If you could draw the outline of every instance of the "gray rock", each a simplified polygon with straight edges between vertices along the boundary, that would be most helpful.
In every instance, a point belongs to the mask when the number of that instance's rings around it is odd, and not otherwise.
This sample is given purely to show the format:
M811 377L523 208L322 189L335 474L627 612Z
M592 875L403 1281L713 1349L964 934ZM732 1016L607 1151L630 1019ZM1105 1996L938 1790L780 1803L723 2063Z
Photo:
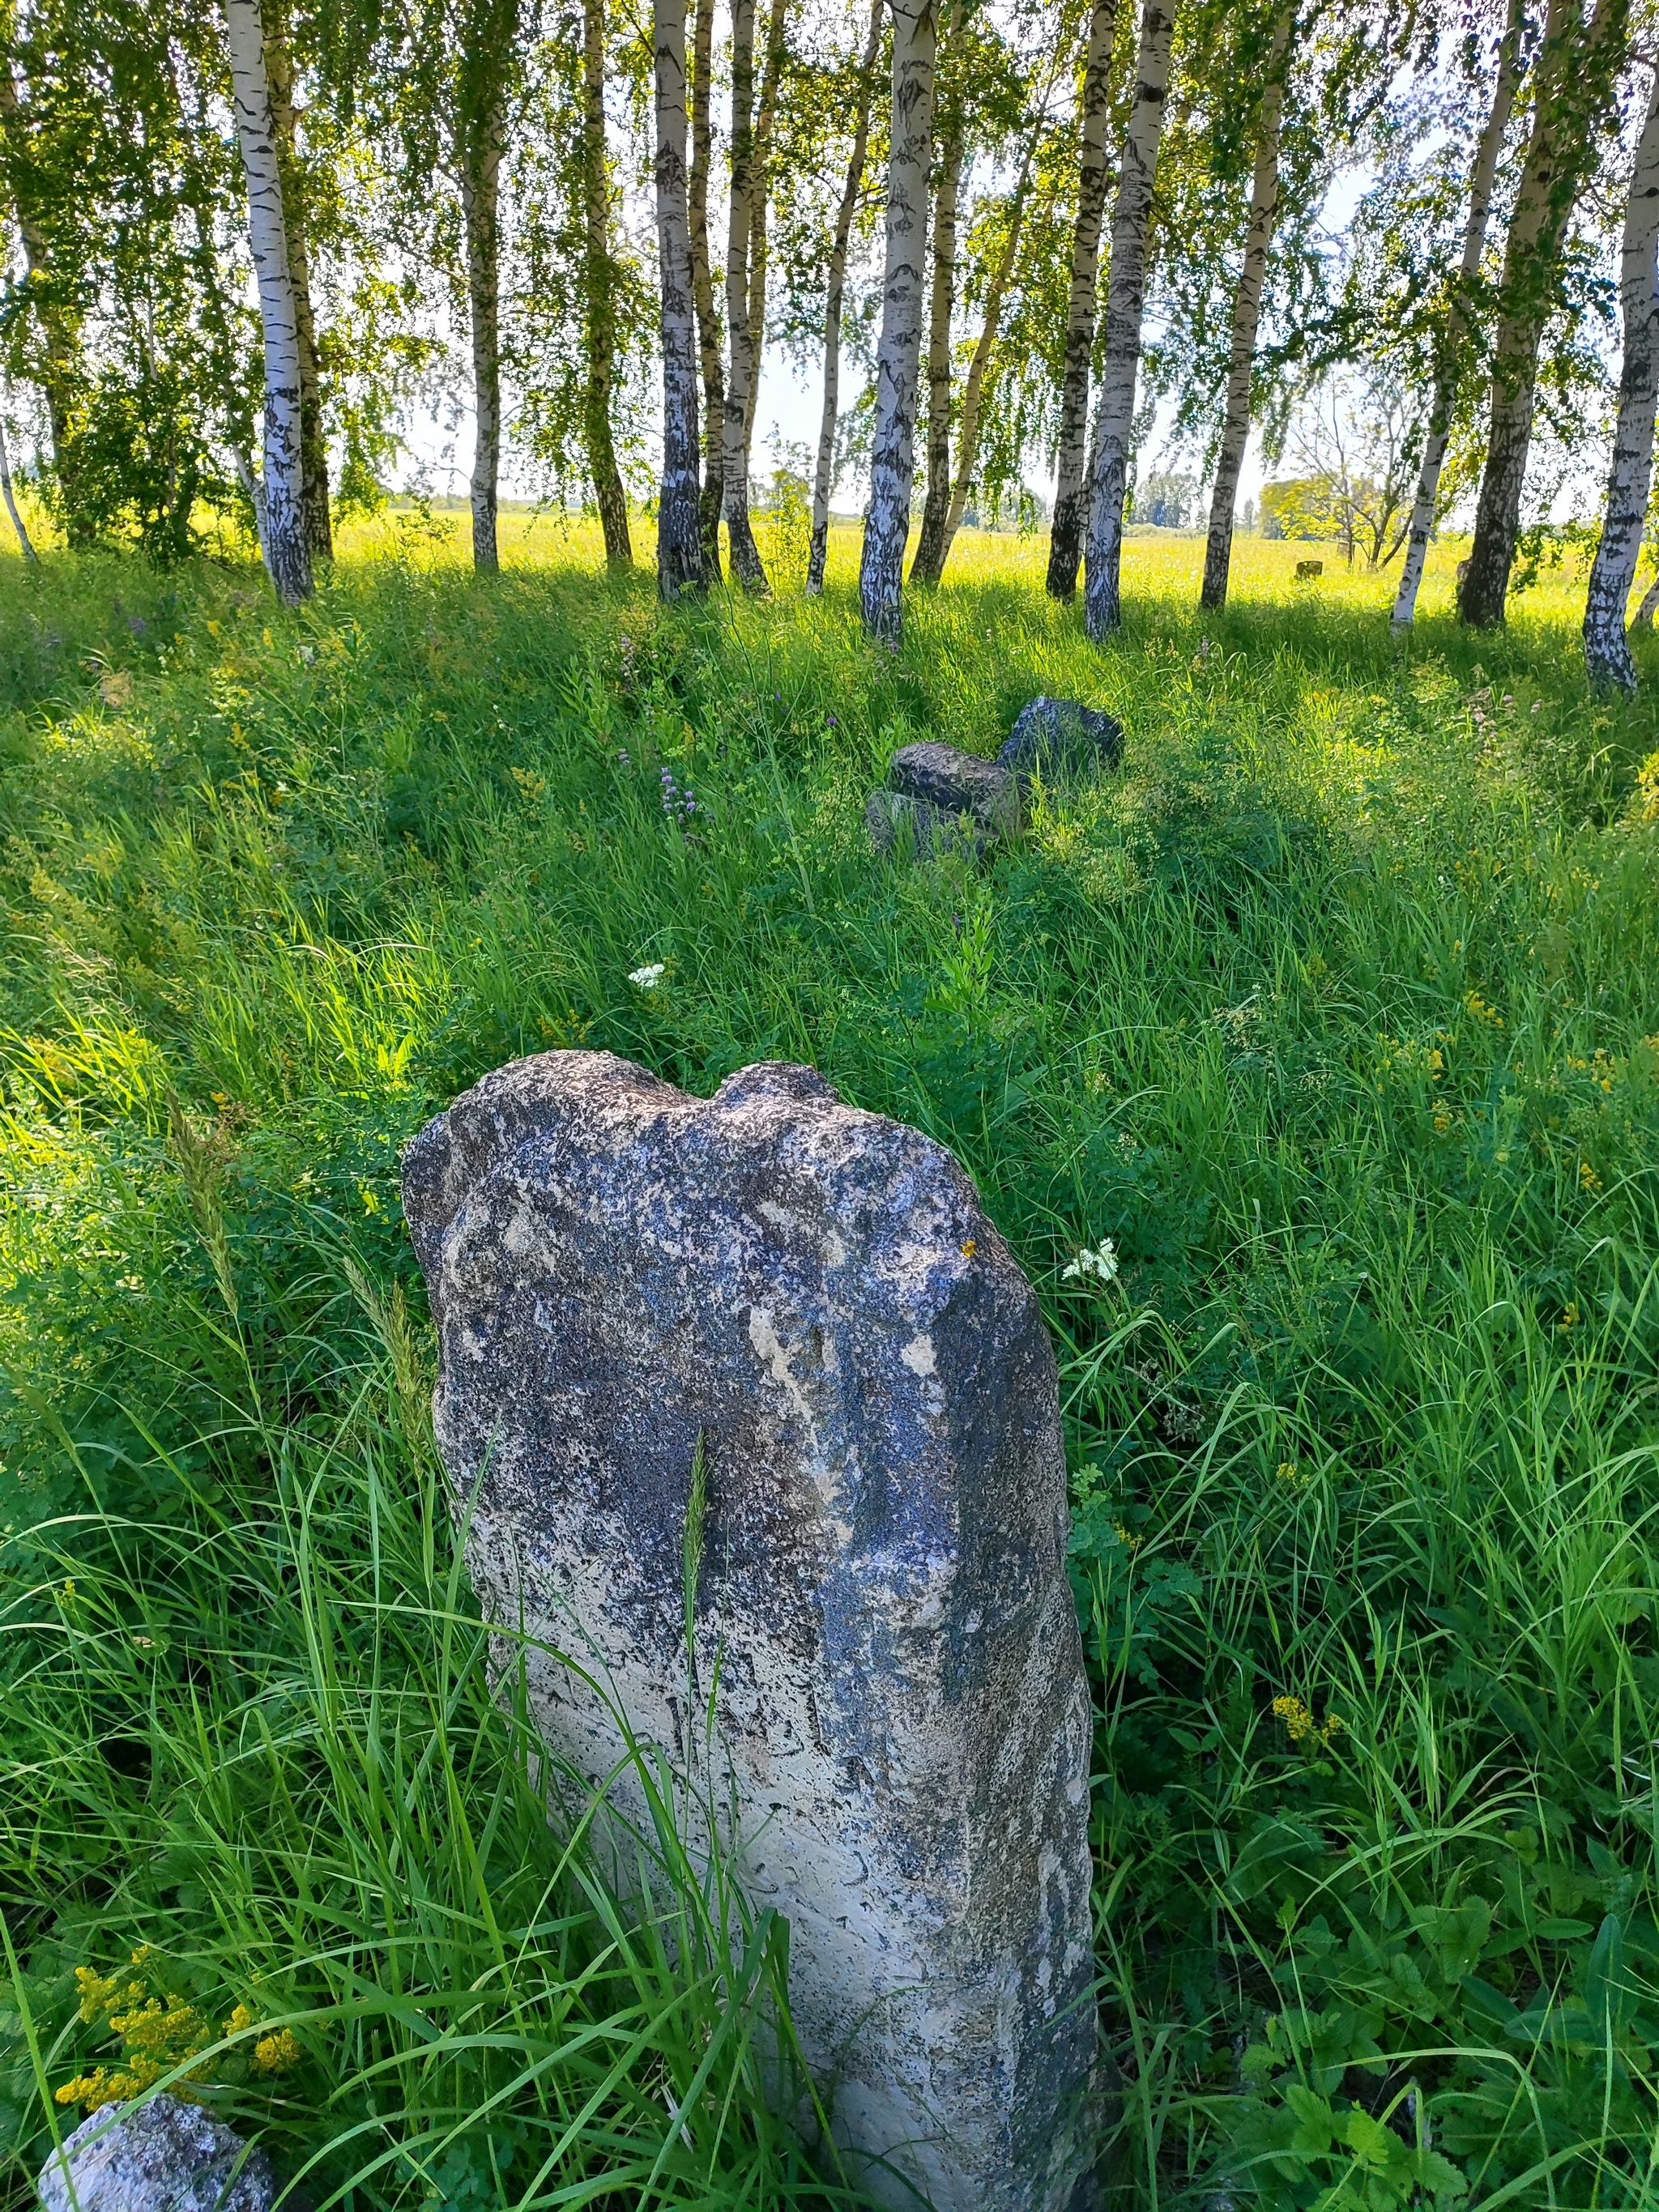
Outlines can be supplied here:
M616 1709L684 1773L696 1764L682 1568L695 1461L708 1471L695 1639L699 1696L715 1680L719 1775L708 1802L735 1805L734 1873L749 1899L788 1918L791 2014L841 2142L876 2195L914 2210L913 2182L941 2212L1067 2212L1087 2199L1094 2027L1087 1817L1091 1720L1064 1558L1066 1513L1055 1363L1034 1293L954 1158L918 1131L848 1106L809 1068L752 1066L702 1101L610 1054L560 1051L496 1070L421 1133L404 1156L404 1205L440 1330L436 1437L458 1500L471 1504L468 1565L487 1610L580 1660L605 1695L544 1650L526 1654L529 1694L544 1738L592 1782L625 1756Z
M49 2160L40 2177L37 2191L45 2212L71 2212L71 2197L63 2166L66 2159L73 2182L73 2201L81 2212L270 2212L276 2191L270 2160L199 2105L163 2093L145 2102L109 2106L92 2114L64 2142L62 2154Z
M1013 777L1000 765L940 743L925 741L901 748L891 758L885 787L872 794L866 811L866 827L877 850L887 854L899 842L907 823L916 855L924 858L936 849L967 848L980 851L1000 837L1017 834L1020 826L1019 793Z
M1040 771L1045 784L1054 787L1074 783L1103 770L1115 769L1121 761L1124 733L1121 724L1112 714L1074 701L1039 696L1029 702L1018 716L1012 732L998 753L998 762L1026 784Z

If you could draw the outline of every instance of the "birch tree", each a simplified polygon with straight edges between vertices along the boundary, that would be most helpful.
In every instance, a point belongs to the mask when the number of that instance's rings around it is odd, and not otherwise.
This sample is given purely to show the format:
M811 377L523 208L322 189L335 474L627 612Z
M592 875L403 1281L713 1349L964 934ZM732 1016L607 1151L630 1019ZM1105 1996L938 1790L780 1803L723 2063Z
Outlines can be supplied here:
M307 540L313 560L331 558L333 551L327 449L321 395L318 344L312 295L306 180L298 141L298 120L295 103L295 70L283 0L264 0L267 65L283 194L290 277L294 295L300 377L302 499Z
M852 146L832 235L825 302L821 417L813 484L811 528L806 588L810 594L822 590L827 556L827 538L838 413L842 326L846 271L852 228L862 187L867 155L871 108L882 34L884 0L872 0L869 26L860 67Z
M722 450L723 507L732 573L747 592L763 594L769 586L750 519L746 447L749 410L757 367L757 350L750 320L750 258L755 188L753 49L755 0L732 0L730 175L726 289L728 344Z
M1626 637L1626 609L1641 547L1651 483L1656 397L1659 393L1659 69L1656 69L1644 126L1637 149L1622 237L1620 293L1624 340L1620 396L1603 526L1589 580L1583 628L1587 672L1593 687L1636 693L1638 678Z
M453 133L454 170L463 212L475 414L474 457L470 485L475 570L490 574L498 571L497 510L502 430L500 337L501 168L505 149L508 89L518 22L518 0L472 0L464 16Z
M699 512L708 579L718 583L721 574L720 526L722 506L725 392L722 334L713 287L708 230L708 196L713 152L712 86L714 20L716 0L694 0L694 51L691 89L692 157L688 185L688 206L700 366L703 395L703 480Z
M687 139L684 0L653 0L653 29L655 128L654 191L658 240L664 397L662 471L658 514L658 572L659 593L665 601L707 589L699 507L697 389L698 367L687 190Z
M745 483L750 471L759 390L761 362L766 340L769 278L769 208L772 183L772 160L777 104L787 58L787 0L770 0L764 67L752 155L751 229L750 252L749 319L755 366L750 386L744 430Z
M1542 47L1534 72L1533 119L1522 179L1506 240L1499 316L1492 374L1488 434L1471 550L1459 594L1459 617L1478 628L1502 624L1516 541L1534 406L1540 346L1547 321L1556 303L1566 226L1594 158L1594 143L1623 49L1629 0L1599 0L1587 24L1576 0L1550 0Z
M1085 631L1094 642L1101 642L1121 625L1120 574L1123 514L1142 327L1148 246L1156 171L1170 77L1175 0L1145 0L1137 57L1135 91L1124 144L1114 218L1103 350L1092 461L1085 599Z
M878 355L870 497L861 549L860 586L861 613L866 634L894 642L901 633L902 567L909 523L917 382L921 337L937 35L936 0L892 0L891 120L886 201L883 310Z
M939 173L932 209L931 280L927 354L927 401L925 498L921 527L910 570L910 584L937 585L943 568L951 487L951 425L952 388L952 322L956 301L957 210L964 169L963 98L959 88L955 97L948 97L939 150ZM953 0L945 52L948 55L961 19L960 0Z
M617 339L615 271L610 246L611 183L605 115L605 0L583 0L583 91L582 106L583 283L587 370L584 396L585 441L608 565L615 569L632 566L632 551L626 496L617 459L611 411Z
M304 514L298 337L278 161L258 0L225 0L236 129L246 184L249 230L263 333L264 396L262 489L265 523L263 550L273 586L285 604L296 605L311 592L313 585Z
M1073 236L1054 504L1046 588L1052 597L1068 602L1075 596L1086 517L1085 469L1090 366L1095 336L1099 242L1110 175L1107 148L1111 69L1119 0L1093 0L1080 104L1078 204Z
M1434 378L1425 446L1392 623L1397 631L1413 624L1428 544L1437 515L1440 487L1462 367L1472 330L1472 295L1484 254L1497 169L1513 110L1521 68L1521 45L1525 14L1524 0L1510 0L1509 16L1499 46L1490 105L1473 161L1461 258L1434 365Z
M1261 91L1248 231L1233 309L1224 415L1216 465L1200 604L1206 610L1220 610L1226 599L1237 489L1249 433L1256 345L1264 283L1279 198L1279 153L1287 67L1296 26L1296 7L1282 0L1273 16Z

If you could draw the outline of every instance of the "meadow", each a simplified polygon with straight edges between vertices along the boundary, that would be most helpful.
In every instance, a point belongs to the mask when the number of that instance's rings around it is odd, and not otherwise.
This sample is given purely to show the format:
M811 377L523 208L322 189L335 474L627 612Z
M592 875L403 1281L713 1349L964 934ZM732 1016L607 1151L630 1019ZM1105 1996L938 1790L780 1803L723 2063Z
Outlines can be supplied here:
M1391 638L1387 578L1292 575L1303 547L1240 541L1226 616L1198 615L1199 538L1133 538L1124 636L1102 653L1042 592L1043 543L968 532L895 656L861 642L847 529L821 601L790 589L800 548L781 530L776 600L663 612L647 574L608 580L589 530L512 518L499 580L475 582L452 520L411 512L359 527L306 608L283 615L245 562L156 573L114 557L0 558L0 1731L1 2202L21 2208L52 2141L106 2095L182 2079L262 2139L319 2207L829 2206L847 2193L765 2114L757 2022L776 1996L782 1933L678 1852L665 1793L646 1910L608 1893L579 1824L554 1820L520 1708L495 1704L430 1443L430 1334L396 1197L398 1148L450 1096L507 1057L556 1045L606 1046L700 1093L756 1058L811 1060L854 1103L916 1122L955 1149L1038 1286L1060 1352L1074 1506L1071 1560L1098 1706L1094 1806L1103 2024L1121 2099L1108 2166L1115 2206L1321 2210L1659 2205L1659 647L1639 647L1646 697L1608 705L1585 692L1573 580L1546 576L1498 635L1462 632L1449 615L1455 544L1436 549L1416 634ZM990 857L892 868L868 852L861 807L896 745L927 735L989 752L1040 690L1111 708L1129 733L1120 775L1034 811L1027 836ZM1063 1273L1109 1238L1115 1279Z

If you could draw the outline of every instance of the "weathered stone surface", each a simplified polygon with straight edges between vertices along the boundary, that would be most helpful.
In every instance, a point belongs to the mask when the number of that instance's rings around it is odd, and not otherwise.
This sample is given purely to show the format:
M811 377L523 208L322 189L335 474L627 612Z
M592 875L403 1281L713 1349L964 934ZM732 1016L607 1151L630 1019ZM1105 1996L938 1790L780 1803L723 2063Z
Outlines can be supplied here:
M1033 1292L955 1160L919 1131L846 1107L811 1069L763 1064L732 1076L705 1102L605 1053L553 1052L497 1070L427 1127L404 1154L404 1203L440 1330L436 1437L454 1487L471 1504L470 1569L493 1615L561 1645L604 1680L635 1730L680 1758L688 1705L681 1554L699 1437L709 1487L696 1634L703 1686L720 1652L719 1735L742 1823L736 1872L749 1896L788 1917L792 2014L843 2146L889 2160L944 2212L1057 2212L1087 2201L1088 2087L1094 2048L1086 1813L1091 1717L1064 1559L1066 1514L1054 1359ZM529 1686L544 1735L588 1778L604 1777L623 1751L607 1702L554 1658L531 1654ZM893 2203L915 2203L898 2179L872 2170L866 2184Z
M1040 772L1046 784L1066 784L1120 764L1123 741L1123 727L1113 715L1076 701L1037 696L1021 709L1012 732L997 756L998 762L1025 783Z
M925 857L939 848L970 846L978 851L998 838L1018 833L1021 816L1018 786L1006 768L941 743L926 741L903 747L895 753L890 763L886 786L872 795L866 813L866 828L878 852L890 852L908 823L917 855Z
M71 2212L71 2197L62 2160L68 2159L78 2212L270 2212L276 2190L269 2159L199 2106L163 2093L144 2103L108 2106L93 2114L64 2141L62 2158L54 2155L42 2170L37 2189L45 2212Z

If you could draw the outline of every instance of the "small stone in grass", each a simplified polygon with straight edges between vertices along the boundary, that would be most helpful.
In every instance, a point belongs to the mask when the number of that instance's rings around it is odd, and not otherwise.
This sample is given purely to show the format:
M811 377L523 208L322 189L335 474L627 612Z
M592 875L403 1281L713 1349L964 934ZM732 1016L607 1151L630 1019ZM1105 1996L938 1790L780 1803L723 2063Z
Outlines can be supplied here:
M1121 759L1123 727L1113 715L1076 701L1037 696L1021 710L1012 732L997 756L998 763L1027 784L1039 773L1046 785L1062 785L1077 782L1099 771L1117 768Z
M916 857L927 857L940 847L967 846L977 851L1002 836L1017 834L1020 825L1019 792L1006 768L941 743L927 741L901 748L891 758L885 787L873 793L866 807L866 823L873 844L882 854L892 851L908 826Z
M143 2102L107 2106L94 2112L69 2136L40 2172L37 2194L46 2212L271 2212L277 2190L268 2157L198 2105L164 2094Z

